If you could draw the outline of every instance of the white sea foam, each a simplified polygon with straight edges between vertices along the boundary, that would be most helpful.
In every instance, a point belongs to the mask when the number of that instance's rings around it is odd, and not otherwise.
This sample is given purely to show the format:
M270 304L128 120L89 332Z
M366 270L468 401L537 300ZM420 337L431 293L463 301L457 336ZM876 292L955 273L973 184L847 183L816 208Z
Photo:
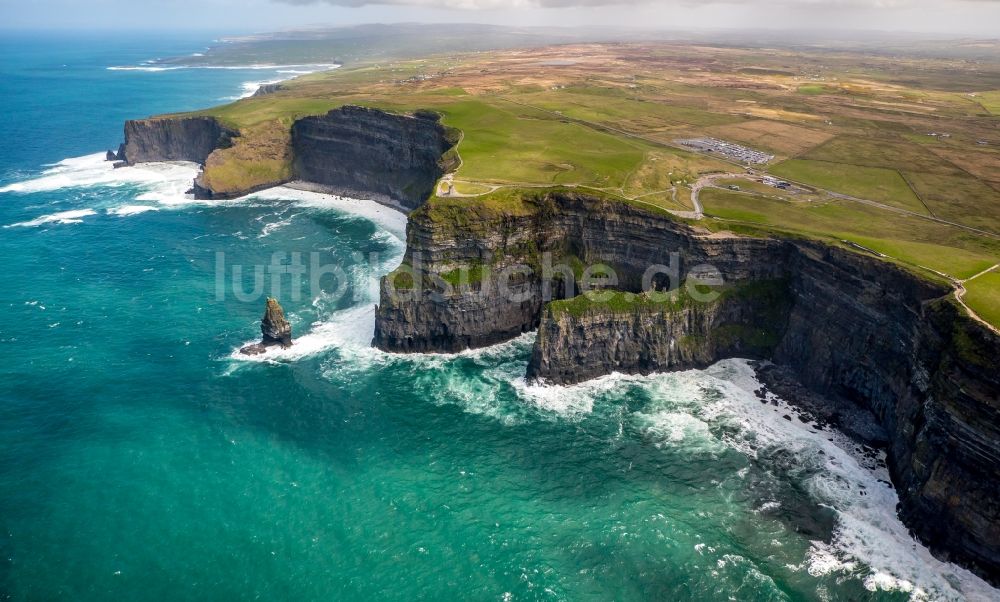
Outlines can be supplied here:
M280 79L273 79L261 81L253 81L245 82L241 84L242 91L241 95L237 96L235 99L249 98L255 95L261 86L266 85L277 84L289 78L282 78Z
M138 66L113 66L107 67L107 70L114 71L129 71L152 72L172 71L187 68L182 66L152 66L140 65Z
M99 206L88 210L102 210L109 214L125 217L163 208L178 208L190 205L216 206L246 204L258 204L262 201L288 204L305 208L336 211L370 220L385 230L380 236L389 236L400 249L405 236L406 216L395 210L374 202L285 187L278 187L230 200L198 200L188 193L200 168L197 164L186 162L163 162L116 168L106 158L104 152L66 159L50 166L37 176L0 187L0 193L20 193L24 194L59 191L67 189L133 186L138 189L135 198L119 206ZM282 223L265 227L267 234L286 224ZM48 221L59 221L51 216L41 216ZM36 219L21 224L36 225ZM75 219L71 213L65 219Z
M283 64L253 63L255 64L231 65L171 65L153 64L110 66L106 70L117 71L133 71L156 72L191 69L222 70L301 70L311 73L326 70L338 69L341 65L333 63L297 64Z
M242 65L166 65L147 62L139 65L129 66L111 66L106 69L113 71L131 71L152 73L192 69L221 70L236 70L259 71L273 70L279 77L262 80L251 80L241 84L241 94L225 97L220 100L232 101L252 97L262 85L275 84L291 79L297 76L338 69L341 65L333 63L299 64L290 64L284 65L263 63ZM205 55L197 53L191 56L199 57Z
M65 189L103 186L114 187L126 185L143 184L155 189L159 185L167 185L171 191L175 190L183 181L188 189L199 170L196 164L183 162L153 163L115 169L112 163L105 160L105 152L79 157L66 159L51 166L36 177L0 187L0 193L25 193L48 192Z
M255 193L236 200L241 201L266 200L284 202L292 202L302 207L320 209L328 209L351 214L367 219L384 229L396 239L401 242L405 240L406 216L398 211L370 200L363 200L303 190L282 186Z
M696 370L645 377L614 375L572 387L552 387L544 393L550 398L576 399L572 407L581 408L607 392L630 386L642 386L654 401L648 409L632 415L637 426L657 445L709 451L721 444L753 457L765 449L789 449L802 464L820 469L806 483L812 498L838 513L833 540L829 544L814 542L800 567L816 577L833 573L861 580L866 589L904 592L914 600L995 600L998 592L968 570L939 560L910 535L895 513L897 493L882 481L888 480L886 469L873 467L849 439L833 431L820 431L815 424L797 419L795 409L778 399L778 405L763 403L752 393L761 387L747 361L727 359L702 372Z
M35 227L47 224L73 224L82 222L82 218L97 214L93 209L81 209L64 211L42 216L28 221L11 224L4 227Z
M249 362L293 362L335 348L339 348L355 355L368 350L372 334L368 326L374 322L374 310L366 304L335 313L323 320L313 323L306 333L295 337L293 345L286 349L271 346L264 355L246 356L239 353L239 349L233 349L230 359ZM243 345L258 343L259 338L248 341Z
M135 215L151 211L156 211L160 208L154 206L146 205L127 205L106 210L108 214L124 217Z
M360 292L361 300L359 304L347 309L335 311L310 325L306 332L296 337L293 346L287 349L272 346L266 353L256 356L245 356L239 353L241 345L232 351L230 359L246 362L291 362L336 348L345 363L357 367L367 366L374 362L387 362L390 356L370 347L375 319L374 303L378 296L378 282L380 277L398 266L404 250L406 215L372 201L355 199L284 187L278 187L239 198L235 202L250 202L271 201L308 209L330 210L359 216L374 223L384 229L373 236L386 237L392 251L377 265L358 265L351 268L349 275L353 289ZM265 225L259 236L263 237L284 226L293 218L294 214L287 218ZM313 306L319 309L325 304L322 296L313 300Z
M493 379L506 379L523 402L572 420L593 411L597 403L619 404L621 393L633 387L643 388L653 401L643 410L626 416L652 444L692 453L720 453L729 447L755 459L761 452L785 449L811 470L803 475L807 489L816 502L833 509L838 516L832 542L811 542L807 556L790 570L804 570L816 577L834 574L860 580L866 589L903 592L913 600L996 600L996 590L966 569L936 559L922 544L911 537L895 513L898 496L887 484L888 472L857 451L857 445L837 431L821 430L814 422L800 420L795 409L780 399L763 403L752 393L761 387L747 361L727 359L703 371L697 370L649 376L613 374L568 387L525 383L523 361L503 363L503 357L486 360L499 364L497 370L489 370L476 382L469 383L469 374L449 370L448 363L456 359L430 354L407 357L399 361L422 362L429 373L454 372L457 384L446 380L442 396L452 395L472 413L493 414L503 423L518 422L517 417L502 411L502 404L491 400L497 386ZM762 503L755 511L762 514L777 509L781 503L772 500ZM501 345L476 353L494 353L505 349Z
M222 100L237 100L251 97L255 95L261 86L277 84L292 79L297 76L311 74L321 71L339 68L340 65L325 64L327 65L316 65L312 66L304 65L297 69L276 69L276 73L282 76L266 80L244 82L241 85L242 93L237 96L226 97Z
M291 224L294 216L288 218L268 223L263 226L259 235L258 238L265 238Z
M595 398L614 389L620 383L621 375L614 374L591 380L581 384L570 386L556 386L534 382L529 382L524 378L523 373L511 382L521 399L543 410L567 417L581 416L592 412Z
M117 206L102 205L63 211L10 225L23 226L36 226L49 223L79 223L80 219L100 211L121 217L125 217L156 209L160 206L179 205L194 202L194 198L187 193L199 169L196 164L183 162L169 163L153 163L115 169L112 163L105 160L104 152L90 155L67 159L50 166L37 176L0 187L0 193L17 193L26 194L51 192L69 189L136 187L138 193L130 202ZM133 201L157 203L153 205L139 204Z

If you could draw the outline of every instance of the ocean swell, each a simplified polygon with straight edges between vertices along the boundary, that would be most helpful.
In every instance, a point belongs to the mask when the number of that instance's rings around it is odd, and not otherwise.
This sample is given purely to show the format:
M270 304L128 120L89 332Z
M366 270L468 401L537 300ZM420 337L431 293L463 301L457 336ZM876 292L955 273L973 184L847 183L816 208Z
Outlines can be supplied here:
M610 375L573 386L539 386L525 382L525 368L535 335L530 333L503 344L453 355L431 354L398 355L371 348L379 278L397 266L404 250L406 216L377 203L281 186L227 202L349 214L374 223L394 251L376 264L357 264L349 270L352 285L363 292L354 306L325 312L326 299L314 298L313 307L322 317L307 326L290 349L272 349L265 355L247 359L234 348L228 359L231 366L251 366L256 362L287 363L328 353L322 360L322 376L347 383L391 368L411 375L414 391L438 403L453 404L470 413L489 416L504 425L526 425L538 420L577 421L598 417L620 423L622 433L637 432L648 445L690 454L742 454L748 462L764 464L774 456L794 457L796 466L766 469L787 472L783 477L800 481L815 505L831 508L837 519L830 541L813 540L805 556L788 560L788 571L855 580L871 591L900 591L914 600L991 600L996 590L963 568L938 560L909 534L894 512L898 501L884 467L843 436L799 416L792 405L771 395L762 400L754 393L761 388L748 361L726 360L706 369L648 376ZM137 186L136 194L114 206L66 208L7 226L34 227L50 224L78 224L101 211L120 218L188 204L220 204L195 200L185 193L198 168L193 164L164 163L114 169L100 153L58 162L36 177L1 187L0 192L26 195L72 188ZM271 221L260 220L260 235L266 236L286 226L296 211L283 208ZM781 510L781 499L759 503L753 511L764 517ZM631 409L629 397L638 391L649 402ZM717 558L722 565L741 562L735 556ZM713 554L706 546L698 554Z

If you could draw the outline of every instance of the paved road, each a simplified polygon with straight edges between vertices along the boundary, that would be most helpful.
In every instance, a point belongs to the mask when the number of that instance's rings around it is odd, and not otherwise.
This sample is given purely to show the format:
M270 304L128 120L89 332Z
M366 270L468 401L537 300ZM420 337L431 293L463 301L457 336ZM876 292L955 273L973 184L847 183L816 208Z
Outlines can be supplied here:
M712 185L716 180L726 178L742 178L746 179L746 175L741 173L725 173L721 174L712 174L704 176L700 178L691 185L691 199L697 219L701 219L704 213L703 208L700 202L699 195L701 189L706 186Z

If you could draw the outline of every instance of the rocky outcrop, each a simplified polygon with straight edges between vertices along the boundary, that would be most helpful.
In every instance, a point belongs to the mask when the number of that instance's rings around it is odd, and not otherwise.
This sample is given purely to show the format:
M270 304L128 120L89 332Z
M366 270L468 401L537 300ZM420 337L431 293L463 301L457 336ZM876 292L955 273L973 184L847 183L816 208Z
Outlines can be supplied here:
M127 121L125 125L125 142L117 158L131 165L147 162L166 161L189 161L203 164L209 155L218 148L228 147L234 137L239 136L237 132L223 126L214 118L205 116L192 117L158 118Z
M229 199L286 183L294 178L325 192L368 198L408 211L420 206L432 193L437 180L458 161L457 154L449 151L457 141L457 132L440 125L438 114L422 111L407 116L353 106L346 106L321 116L307 117L296 121L289 132L288 126L269 123L252 128L242 135L209 116L172 116L130 121L125 126L125 142L117 154L108 150L107 158L129 165L157 161L191 161L205 167L191 188L195 196L201 199ZM274 94L284 89L278 84L264 84L255 95Z
M270 95L286 89L285 86L279 83L270 83L266 84L261 84L253 95L255 97Z
M538 326L545 301L579 290L579 266L604 263L620 274L619 289L640 292L644 272L651 265L662 265L665 271L675 271L674 280L684 279L692 267L709 264L721 269L728 280L777 279L784 272L781 263L752 261L770 248L779 256L785 248L774 240L699 236L668 218L626 205L566 191L554 192L529 193L501 211L469 199L438 199L410 214L403 268L384 279L376 323L374 345L386 350L404 352L451 352L502 342ZM407 278L411 269L419 273L420 286L400 287L398 280ZM667 275L656 278L656 286L670 288ZM469 282L462 284L463 266Z
M435 183L445 173L446 165L441 158L456 141L440 123L437 114L396 115L377 110L345 105L324 115L300 119L292 126L292 144L294 156L294 171L299 179L322 185L333 193L372 199L410 210L420 205L432 194Z
M539 332L528 369L529 376L555 383L573 383L613 371L638 373L705 365L728 356L771 358L841 411L828 413L872 416L879 424L868 431L887 444L888 465L900 496L902 518L933 550L969 566L994 582L1000 581L1000 375L1000 337L966 316L950 296L950 287L926 280L888 262L811 241L710 235L637 207L565 191L532 192L505 204L437 199L411 214L403 266L384 280L373 343L390 351L450 351L496 343L538 326ZM634 294L642 289L643 272L652 264L665 264L669 282L657 282L659 289L680 286L705 264L714 266L728 287L770 290L768 296L730 295L715 303L659 307L644 303L587 303L578 296L582 265L608 263L620 277L614 288Z
M270 347L277 346L287 348L292 346L292 336L291 327L284 315L283 309L276 299L268 298L266 302L265 313L261 321L262 341L256 344L245 346L239 352L245 355L257 355L265 353Z
M576 383L614 372L647 374L669 370L703 368L725 357L765 358L770 356L784 329L791 298L785 280L755 282L728 287L701 301L691 298L682 288L671 294L661 292L636 295L617 291L601 291L596 294L611 296L610 302L593 302L583 295L572 300L548 303L542 318L527 375L530 380L567 383Z
M107 162L113 162L115 168L124 167L128 165L124 158L125 156L125 145L123 142L117 151L112 150L108 150L105 157Z

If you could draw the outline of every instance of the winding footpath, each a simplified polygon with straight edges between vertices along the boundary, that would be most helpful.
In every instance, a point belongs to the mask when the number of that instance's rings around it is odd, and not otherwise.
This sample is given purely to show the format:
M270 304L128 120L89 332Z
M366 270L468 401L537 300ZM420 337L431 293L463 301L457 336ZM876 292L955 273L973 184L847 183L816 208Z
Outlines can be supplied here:
M971 317L987 327L996 334L1000 335L1000 330L987 321L982 318L967 305L964 300L964 296L967 291L965 287L966 283L995 270L1000 266L1000 262L968 278L960 280L949 278L953 283L955 287L955 296L957 300L965 309Z

